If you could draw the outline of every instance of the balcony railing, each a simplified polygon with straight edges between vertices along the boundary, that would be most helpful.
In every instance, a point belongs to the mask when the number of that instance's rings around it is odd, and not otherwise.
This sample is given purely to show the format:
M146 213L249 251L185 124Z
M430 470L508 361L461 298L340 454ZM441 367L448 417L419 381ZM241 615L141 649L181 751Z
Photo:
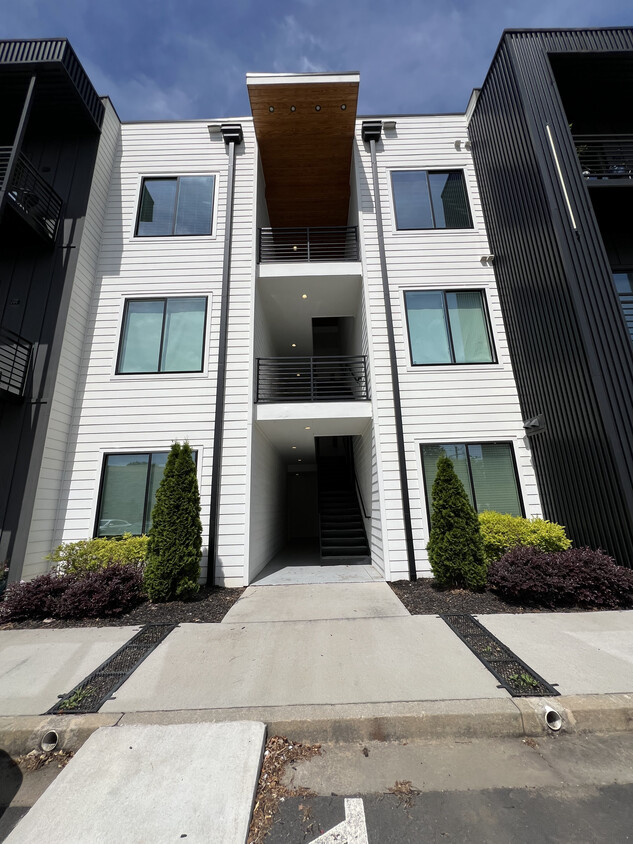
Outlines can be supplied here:
M574 135L574 142L583 173L587 180L619 180L624 179L633 180L633 135L595 135Z
M7 191L7 201L22 216L29 222L38 233L48 240L55 240L62 208L62 200L54 190L40 175L23 153L19 153L12 179ZM0 184L4 184L12 147L0 147Z
M259 262L342 262L359 260L358 239L358 227L340 227L260 228L259 233L259 243L258 258Z
M32 349L31 343L8 329L0 328L0 396L18 399L24 395L24 391Z
M258 358L257 363L257 392L256 401L260 403L283 402L354 401L367 399L367 386L366 357L360 355L341 357L298 357Z

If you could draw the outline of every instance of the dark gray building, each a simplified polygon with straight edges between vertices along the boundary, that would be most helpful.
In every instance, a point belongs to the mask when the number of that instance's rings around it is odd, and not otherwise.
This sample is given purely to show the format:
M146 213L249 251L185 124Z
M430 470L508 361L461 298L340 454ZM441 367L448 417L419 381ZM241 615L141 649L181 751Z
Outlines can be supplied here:
M591 30L510 30L503 35L475 107L469 131L521 405L532 450L545 516L566 525L575 544L607 549L622 564L633 565L633 109L633 28L611 28Z

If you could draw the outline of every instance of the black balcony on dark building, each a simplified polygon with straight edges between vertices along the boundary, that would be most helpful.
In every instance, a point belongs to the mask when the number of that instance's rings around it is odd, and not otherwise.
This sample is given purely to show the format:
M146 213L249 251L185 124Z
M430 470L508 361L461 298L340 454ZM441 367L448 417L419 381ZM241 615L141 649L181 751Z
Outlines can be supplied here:
M358 231L356 226L334 226L328 227L262 228L259 231L259 241L258 258L260 263L273 262L343 262L359 260L358 239Z
M596 180L612 182L625 180L633 182L633 134L580 134L574 136L574 142L584 177L588 180Z
M0 398L7 398L15 401L23 398L32 349L32 344L17 334L5 328L0 328Z
M42 177L31 164L23 153L19 153L10 182L7 186L7 204L45 240L54 242L56 235L62 208L62 200L55 191ZM7 175L7 169L12 147L0 147L0 186L4 185L4 181Z
M257 359L257 392L256 401L260 403L285 402L352 401L368 399L367 392L366 359L363 355L351 356L293 357L261 358Z

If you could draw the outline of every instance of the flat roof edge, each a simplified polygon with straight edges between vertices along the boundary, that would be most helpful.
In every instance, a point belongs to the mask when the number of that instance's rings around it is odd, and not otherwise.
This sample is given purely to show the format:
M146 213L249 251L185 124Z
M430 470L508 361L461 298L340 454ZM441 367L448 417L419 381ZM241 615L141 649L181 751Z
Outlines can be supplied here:
M337 83L360 83L360 74L357 70L352 72L332 73L325 72L315 73L246 73L246 80L247 86L256 85L292 84Z

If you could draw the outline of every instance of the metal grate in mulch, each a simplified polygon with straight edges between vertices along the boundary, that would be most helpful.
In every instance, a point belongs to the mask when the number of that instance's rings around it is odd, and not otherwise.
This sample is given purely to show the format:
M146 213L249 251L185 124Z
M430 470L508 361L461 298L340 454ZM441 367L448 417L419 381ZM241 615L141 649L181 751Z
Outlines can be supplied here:
M69 692L61 696L59 701L44 714L84 714L97 712L103 704L128 678L146 658L178 625L174 624L147 624L117 651Z
M544 696L555 696L560 694L552 685L548 683L491 633L476 619L470 614L441 614L440 616L483 664L499 681L501 686L507 690L513 697Z

